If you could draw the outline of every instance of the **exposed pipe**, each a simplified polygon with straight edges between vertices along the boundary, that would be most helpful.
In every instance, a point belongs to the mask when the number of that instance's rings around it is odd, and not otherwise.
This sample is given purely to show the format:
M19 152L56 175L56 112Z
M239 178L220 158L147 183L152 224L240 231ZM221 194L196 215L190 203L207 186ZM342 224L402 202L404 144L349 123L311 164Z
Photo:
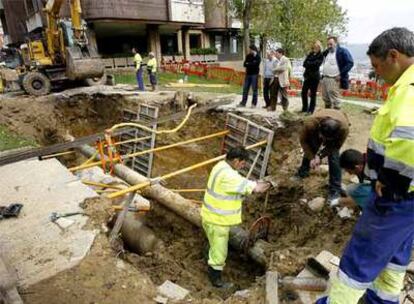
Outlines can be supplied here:
M164 248L164 244L160 239L156 237L153 231L145 225L145 219L143 214L138 214L129 212L126 216L120 231L123 239L128 248L132 251L140 254L144 254L148 252L161 252Z
M157 178L159 180L165 180L182 174L208 165L219 161L225 158L225 154L224 154L217 157L195 164L178 170L173 172L169 173ZM115 192L108 195L108 198L115 198L123 195L128 193L143 189L151 185L152 181L148 178L146 181L138 184L132 185L131 187L121 190ZM265 140L259 142L246 147L246 149L251 149L265 144L268 142Z
M189 200L184 198L180 195L169 190L158 184L155 184L142 189L142 195L155 200L161 204L187 220L194 225L200 228L202 227L201 223L200 208ZM129 168L121 164L114 164L114 174L126 182L131 185L135 185L145 183L149 179L143 176ZM248 253L251 258L261 265L266 266L267 262L266 251L266 247L271 246L267 242L260 240L248 249ZM230 245L237 250L242 251L244 250L243 245L244 240L248 237L248 233L239 227L233 227L230 231ZM87 145L84 145L78 148L80 152L87 157L92 156L96 152L94 148Z
M229 133L229 131L228 130L224 130L219 132L200 137L190 139L172 144L168 145L141 151L126 155L122 156L122 159L125 159L139 156L150 153L162 151L168 149L179 146L203 140L210 139L216 137L223 136ZM93 162L70 168L69 167L69 171L73 172L74 171L85 169L96 166L98 166L102 163L99 161L95 162ZM119 158L115 158L114 157L113 162L119 162L120 160Z

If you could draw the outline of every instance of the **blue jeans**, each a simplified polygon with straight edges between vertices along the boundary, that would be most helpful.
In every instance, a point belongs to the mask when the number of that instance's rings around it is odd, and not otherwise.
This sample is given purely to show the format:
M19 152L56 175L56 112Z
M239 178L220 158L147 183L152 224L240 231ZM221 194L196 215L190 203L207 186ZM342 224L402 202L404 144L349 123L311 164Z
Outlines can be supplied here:
M255 75L246 75L243 88L243 97L241 103L242 105L246 105L248 97L248 95L250 87L252 87L253 94L252 105L255 106L257 105L258 93L258 76L257 74Z
M153 86L157 85L157 80L156 73L154 72L150 72L149 75L149 80L152 86L153 84Z
M328 155L329 175L329 193L332 195L341 193L342 173L339 162L339 150L335 150ZM310 166L311 161L304 156L302 162L301 166L296 174L302 178L309 176Z
M145 89L144 87L143 74L143 69L142 67L136 71L136 77L138 85L138 89L142 91L146 90Z
M351 197L357 204L361 209L364 209L368 202L372 194L373 188L372 190L372 185L368 183L360 183L358 184L353 184L349 185L346 189L347 195Z

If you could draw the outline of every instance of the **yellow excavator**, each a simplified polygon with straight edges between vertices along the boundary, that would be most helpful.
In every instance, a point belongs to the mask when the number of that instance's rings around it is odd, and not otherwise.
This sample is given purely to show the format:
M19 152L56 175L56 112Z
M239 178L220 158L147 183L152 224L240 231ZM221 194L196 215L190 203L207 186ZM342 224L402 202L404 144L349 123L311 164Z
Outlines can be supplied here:
M28 94L37 96L49 94L53 83L68 81L83 81L88 85L93 85L102 83L106 80L106 76L104 72L104 66L97 51L95 40L89 38L89 33L85 23L81 17L81 7L80 0L70 0L70 20L65 20L60 17L60 11L62 6L66 0L48 0L45 6L44 10L46 17L46 25L41 37L37 37L33 39L29 38L26 44L21 47L21 52L24 64L24 72L21 73L19 79L23 88Z

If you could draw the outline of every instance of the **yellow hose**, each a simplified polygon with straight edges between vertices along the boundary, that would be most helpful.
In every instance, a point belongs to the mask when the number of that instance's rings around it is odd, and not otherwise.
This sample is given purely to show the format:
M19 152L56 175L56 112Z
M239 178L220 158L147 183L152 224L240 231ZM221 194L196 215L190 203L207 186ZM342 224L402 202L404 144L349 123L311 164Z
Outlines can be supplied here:
M198 104L192 104L194 105L190 106L186 115L182 122L175 128L170 130L153 130L153 129L143 125L136 123L123 123L117 124L111 127L109 130L111 132L119 128L124 127L134 127L142 129L151 133L154 133L158 135L161 134L165 134L174 133L180 130L188 120L194 107L198 106L196 105Z

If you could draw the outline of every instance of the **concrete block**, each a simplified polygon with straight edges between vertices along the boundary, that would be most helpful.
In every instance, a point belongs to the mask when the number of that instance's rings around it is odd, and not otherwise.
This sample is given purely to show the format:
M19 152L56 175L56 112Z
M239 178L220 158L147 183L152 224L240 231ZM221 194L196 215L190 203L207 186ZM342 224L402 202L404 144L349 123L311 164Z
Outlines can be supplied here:
M172 283L172 282L168 280L158 287L158 291L161 295L173 300L178 301L180 301L184 299L189 293L189 291L176 284Z

